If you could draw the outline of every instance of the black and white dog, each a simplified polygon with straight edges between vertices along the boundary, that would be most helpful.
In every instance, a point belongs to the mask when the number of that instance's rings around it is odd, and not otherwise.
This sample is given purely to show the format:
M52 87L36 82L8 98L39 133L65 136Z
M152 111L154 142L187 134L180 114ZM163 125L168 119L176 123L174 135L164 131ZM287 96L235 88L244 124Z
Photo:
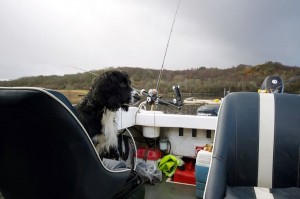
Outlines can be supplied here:
M117 127L116 120L116 113L120 108L128 112L129 104L137 103L140 97L138 94L131 86L131 82L127 73L116 70L112 70L103 73L103 74L96 77L88 93L76 107L79 119L82 123L86 129L90 137L93 141L98 152L100 156L104 153L109 152L110 148L116 148L118 140L117 137L118 132Z

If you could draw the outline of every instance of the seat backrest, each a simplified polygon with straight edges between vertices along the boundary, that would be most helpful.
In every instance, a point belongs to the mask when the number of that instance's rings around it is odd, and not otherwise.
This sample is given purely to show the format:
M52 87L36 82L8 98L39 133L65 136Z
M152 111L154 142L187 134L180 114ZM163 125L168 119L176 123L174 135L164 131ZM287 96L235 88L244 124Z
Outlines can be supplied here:
M74 115L78 118L78 113L77 113L75 108L74 107L65 95L64 95L58 91L56 90L49 89L45 90L47 91L53 95L67 106L68 109L71 110Z
M233 186L255 186L271 188L299 187L300 152L300 96L291 94L244 93L232 93L225 97L220 109L215 137L213 156L210 168L205 191L206 198L220 198L219 196L224 194L226 185ZM216 197L211 197L213 193Z
M105 168L84 128L72 112L59 100L53 95L44 89L34 88L0 88L0 190L6 199L54 199L52 198L60 199L73 198L88 199L111 198L121 190L129 176L131 171L127 169L122 171L111 171Z

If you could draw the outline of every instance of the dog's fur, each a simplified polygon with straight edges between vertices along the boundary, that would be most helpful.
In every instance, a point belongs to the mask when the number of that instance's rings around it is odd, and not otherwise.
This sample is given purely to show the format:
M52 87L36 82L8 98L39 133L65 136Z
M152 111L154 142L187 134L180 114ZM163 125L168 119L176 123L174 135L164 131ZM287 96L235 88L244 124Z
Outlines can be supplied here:
M135 91L131 88L131 82L127 73L115 70L105 72L101 75L96 77L88 93L83 99L76 107L79 119L82 123L86 129L89 135L95 144L96 148L100 155L104 153L104 152L108 152L111 147L117 146L117 134L118 132L115 119L116 115L116 111L120 108L124 110L124 111L128 111L128 105L137 102L140 98Z

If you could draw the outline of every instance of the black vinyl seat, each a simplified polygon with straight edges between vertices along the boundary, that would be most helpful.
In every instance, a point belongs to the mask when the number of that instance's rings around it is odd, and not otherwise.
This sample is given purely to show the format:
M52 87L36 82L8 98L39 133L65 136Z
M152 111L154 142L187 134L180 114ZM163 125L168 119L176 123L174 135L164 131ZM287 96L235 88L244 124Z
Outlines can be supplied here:
M72 111L62 102L47 90L38 88L0 88L0 189L5 199L80 199L99 199L114 198L121 195L120 192L123 189L132 173L131 169L126 169L115 171L105 168L85 130Z
M204 199L237 198L269 198L269 196L276 198L300 198L300 136L300 96L291 94L241 93L232 93L226 96L221 106L216 130L213 154L204 195Z

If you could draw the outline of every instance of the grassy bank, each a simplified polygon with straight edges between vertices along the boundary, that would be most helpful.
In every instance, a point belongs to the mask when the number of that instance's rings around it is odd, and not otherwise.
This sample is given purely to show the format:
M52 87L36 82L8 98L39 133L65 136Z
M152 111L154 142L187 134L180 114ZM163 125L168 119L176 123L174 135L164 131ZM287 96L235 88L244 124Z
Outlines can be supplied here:
M85 95L86 95L88 91L86 90L57 90L60 92L64 94L69 100L72 104L77 104L84 96Z

